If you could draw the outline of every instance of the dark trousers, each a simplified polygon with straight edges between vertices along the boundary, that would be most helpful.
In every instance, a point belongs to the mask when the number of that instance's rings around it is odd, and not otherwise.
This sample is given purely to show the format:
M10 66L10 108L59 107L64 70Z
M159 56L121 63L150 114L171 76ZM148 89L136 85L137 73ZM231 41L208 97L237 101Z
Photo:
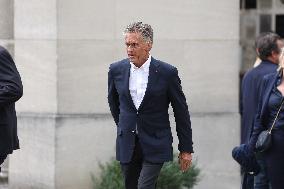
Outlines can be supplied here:
M241 177L241 181L242 185L241 189L254 189L254 176L248 173L244 172L242 172Z
M272 189L283 189L284 187L284 129L280 128L282 129L273 129L272 132L272 140L273 140L271 148L266 152L265 152L264 156L267 169L268 177L270 181Z
M0 155L0 166L2 164L7 157L7 155ZM0 173L1 171L1 166L0 168Z
M136 137L136 140L135 147L131 161L128 163L121 163L121 167L124 178L125 188L128 189L155 189L156 182L161 169L163 165L163 163L153 163L145 161L144 161L141 147L139 143L138 137Z
M260 171L254 178L254 189L271 189L271 188L267 173L267 169L264 157L262 153L258 154L257 155L257 161L260 167Z

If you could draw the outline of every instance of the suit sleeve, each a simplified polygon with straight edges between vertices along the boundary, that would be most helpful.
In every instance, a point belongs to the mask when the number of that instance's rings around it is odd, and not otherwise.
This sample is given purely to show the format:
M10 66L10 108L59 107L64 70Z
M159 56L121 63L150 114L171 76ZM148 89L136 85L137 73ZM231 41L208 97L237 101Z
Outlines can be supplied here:
M119 119L119 112L120 114L119 105L119 96L115 86L114 80L113 78L111 66L110 66L108 74L108 102L110 110L116 124L117 125L118 125Z
M245 78L243 78L241 84L241 88L239 93L240 97L239 104L239 111L242 118L243 115L243 97L244 87L245 89L244 85L245 81L244 82Z
M0 107L2 107L8 104L13 103L20 99L22 97L23 93L23 88L20 76L18 72L14 62L8 51L1 47L0 48Z
M251 149L255 149L255 145L257 141L258 136L260 133L261 132L266 129L264 125L262 124L261 117L261 113L263 102L263 101L265 90L267 87L267 81L264 77L264 81L263 79L260 90L260 96L259 98L257 112L254 120L254 124L252 134L249 141L249 146Z
M188 152L193 153L193 148L191 123L190 116L187 105L185 96L182 90L180 78L179 78L177 69L175 68L174 67L172 75L169 82L169 96L172 108L173 108L175 118L177 135L178 135L179 143L178 148L180 152Z

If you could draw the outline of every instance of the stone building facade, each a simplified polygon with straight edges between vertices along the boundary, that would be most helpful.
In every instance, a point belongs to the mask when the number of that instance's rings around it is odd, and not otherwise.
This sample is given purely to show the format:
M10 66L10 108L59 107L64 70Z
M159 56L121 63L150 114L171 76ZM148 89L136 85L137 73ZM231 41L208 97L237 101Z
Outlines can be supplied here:
M240 43L242 50L242 58L241 75L243 75L246 71L252 67L256 58L255 48L254 47L254 43L255 39L260 33L265 32L273 31L277 33L282 37L284 37L284 0L240 0Z
M91 0L0 0L0 44L8 48L13 55L24 84L24 97L17 103L19 135L22 149L17 151L9 158L9 189L92 189L91 173L98 174L98 162L108 161L115 154L115 125L110 114L107 103L107 74L109 64L126 56L122 32L125 26L131 22L139 20L151 24L154 30L154 45L151 54L155 57L172 64L178 68L191 113L195 153L194 157L201 169L201 181L194 189L238 189L240 185L239 167L231 158L231 149L239 143L239 128L240 120L238 106L238 95L240 60L239 27L239 0L220 0L212 2L211 0L187 0L173 1L167 0L123 1L111 0L107 1ZM175 126L173 116L171 120L173 131ZM174 145L176 151L177 141L175 136Z

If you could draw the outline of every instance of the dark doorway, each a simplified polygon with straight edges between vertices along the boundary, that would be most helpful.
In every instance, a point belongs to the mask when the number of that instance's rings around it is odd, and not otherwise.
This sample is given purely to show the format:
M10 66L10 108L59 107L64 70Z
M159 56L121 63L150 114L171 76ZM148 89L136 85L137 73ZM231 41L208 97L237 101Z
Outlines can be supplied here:
M271 15L269 15L263 14L265 15L260 15L260 33L264 32L268 32L271 31Z
M276 33L278 34L282 37L284 37L284 15L276 15Z
M245 9L256 9L257 5L257 1L255 0L245 0Z

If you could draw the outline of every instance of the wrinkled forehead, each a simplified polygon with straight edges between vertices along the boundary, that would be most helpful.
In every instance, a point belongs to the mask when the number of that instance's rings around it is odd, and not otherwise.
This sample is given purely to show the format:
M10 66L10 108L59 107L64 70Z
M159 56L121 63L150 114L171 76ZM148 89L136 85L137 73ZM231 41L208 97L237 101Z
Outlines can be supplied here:
M129 33L125 33L125 41L130 41L141 42L145 42L143 39L143 37L141 33L139 32L127 32Z
M125 38L127 36L133 36L142 37L142 33L138 31L135 31L131 32L133 31L128 32L130 31L124 33Z

